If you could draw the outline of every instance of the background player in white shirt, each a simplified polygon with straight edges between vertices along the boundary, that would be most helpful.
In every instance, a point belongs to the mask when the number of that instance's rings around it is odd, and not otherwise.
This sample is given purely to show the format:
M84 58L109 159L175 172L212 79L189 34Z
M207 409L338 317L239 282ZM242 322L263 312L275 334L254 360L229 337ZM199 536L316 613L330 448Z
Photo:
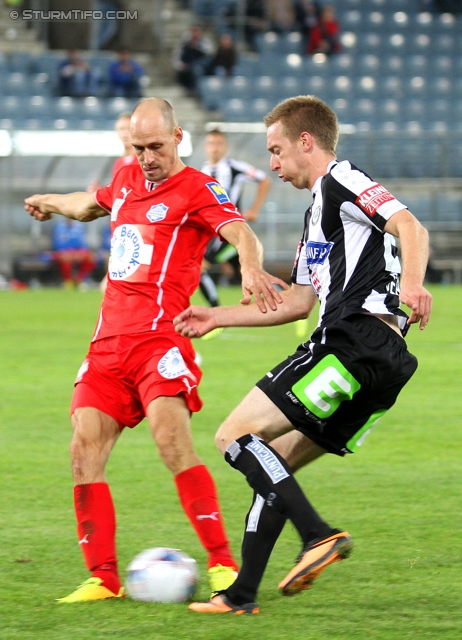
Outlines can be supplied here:
M235 160L228 157L229 146L226 134L219 130L212 130L205 136L205 149L207 160L201 167L201 171L215 178L227 192L231 202L240 209L245 184L253 183L256 187L256 192L250 207L241 212L247 222L256 222L271 186L271 181L262 170L254 167L246 162ZM205 255L204 266L201 276L200 285L201 292L211 306L217 306L219 302L217 289L213 280L207 271L212 264L219 264L222 275L226 282L231 282L238 268L238 262L235 248L227 242L223 242L218 238L214 238L209 244Z

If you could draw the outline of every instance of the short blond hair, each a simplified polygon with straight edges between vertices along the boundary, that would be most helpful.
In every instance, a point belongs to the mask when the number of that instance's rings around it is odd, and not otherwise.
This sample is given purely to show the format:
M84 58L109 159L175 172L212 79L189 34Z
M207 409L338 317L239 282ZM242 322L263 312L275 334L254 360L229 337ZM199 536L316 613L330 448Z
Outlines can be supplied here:
M288 98L274 107L264 118L265 125L269 127L277 122L281 122L284 135L293 142L304 132L308 132L314 137L318 145L325 151L335 155L339 135L338 120L336 114L325 102L313 95L307 95Z

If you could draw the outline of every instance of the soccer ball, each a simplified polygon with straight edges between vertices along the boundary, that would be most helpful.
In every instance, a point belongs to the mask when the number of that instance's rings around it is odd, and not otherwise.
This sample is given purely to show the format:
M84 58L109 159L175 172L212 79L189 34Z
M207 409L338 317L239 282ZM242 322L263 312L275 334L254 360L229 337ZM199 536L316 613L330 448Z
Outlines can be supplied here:
M195 592L199 576L195 560L177 549L159 547L146 550L137 555L129 565L127 569L126 588L128 593L133 599L145 602L177 603L189 600Z

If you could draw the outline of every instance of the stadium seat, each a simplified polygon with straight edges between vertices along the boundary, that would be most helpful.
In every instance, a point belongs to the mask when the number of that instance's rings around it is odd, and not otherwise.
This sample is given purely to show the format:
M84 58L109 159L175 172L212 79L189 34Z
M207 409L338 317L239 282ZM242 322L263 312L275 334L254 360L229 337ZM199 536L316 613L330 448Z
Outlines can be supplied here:
M34 59L33 66L33 70L37 73L46 73L52 79L57 79L58 73L58 69L59 65L64 59L64 57L53 53L45 53Z
M436 200L437 214L437 219L446 222L462 222L462 205L460 196L456 195L446 194L443 191Z
M425 95L428 83L425 76L415 76L407 80L407 82L403 83L403 94L407 97L421 97Z
M13 96L3 96L0 102L0 117L8 119L9 118L21 116L24 111L24 102L22 98L18 96Z
M20 72L26 74L32 71L32 57L30 53L26 52L13 52L8 55L7 61L7 67L10 72Z
M430 93L429 95L442 98L450 98L453 92L454 85L451 79L445 76L436 76L428 79L428 88Z
M255 38L255 46L258 52L262 54L284 54L284 48L282 40L278 33L272 31L268 31L263 33L258 33Z
M26 73L17 71L18 72L14 72L8 73L4 79L4 86L3 93L7 95L30 95L31 91L28 75Z
M52 112L56 119L68 119L66 118L77 116L81 114L80 106L81 106L80 100L72 97L65 96L58 98L54 99L52 103Z
M97 117L114 120L120 113L127 112L132 112L139 100L136 98L131 98L117 97L104 99L90 97L85 99L83 114L92 118Z
M431 200L428 196L424 196L414 195L410 193L406 194L405 203L414 216L416 216L419 221L424 222L430 221L432 218L432 206Z
M384 45L382 35L378 33L372 32L366 32L358 36L358 41L357 45L358 51L364 53L368 53L376 55L380 55Z
M448 121L452 116L452 101L442 97L436 97L428 103L427 117L432 119L436 121ZM435 94L436 96L439 94Z
M432 53L445 54L451 54L454 50L456 40L455 40L454 36L444 33L439 34L434 34L431 39L431 45ZM460 33L459 35L457 39L460 39Z
M352 30L357 32L361 30L364 26L363 13L358 10L352 10L350 11L342 12L341 22L343 30L344 29Z
M387 34L384 46L390 51L400 55L404 55L407 51L409 46L409 40L407 35L399 32L395 32L393 33Z
M231 122L236 121L245 121L247 118L248 106L248 102L238 98L234 98L224 102L221 108L223 113L224 119Z
M256 78L252 86L252 94L249 90L246 94L252 97L257 98L259 97L264 98L266 97L271 98L278 100L279 87L277 79L275 77L266 75ZM239 93L240 97L246 97Z
M302 55L304 53L303 48L303 39L299 31L295 32L291 32L287 33L282 36L284 52L288 53L297 53Z
M343 98L338 98L334 100L332 105L334 109L341 124L350 124L356 121L356 115L354 102L350 100Z
M355 93L357 97L374 97L378 92L378 83L373 76L362 76L357 78L357 81L355 87Z
M371 122L375 122L377 118L377 105L375 101L367 98L363 98L356 101L356 106L355 110L356 114L355 122L366 121Z
M427 73L427 71L431 57L423 54L412 54L404 57L403 62L403 73L409 76L423 75Z
M402 78L398 75L393 75L389 76L383 76L378 84L377 89L377 93L385 99L398 98L402 96L403 90L403 82Z
M380 56L380 63L381 75L388 75L401 74L403 71L406 58L401 55L397 54L390 55Z
M28 115L28 117L33 118L40 118L49 117L53 110L53 104L54 100L52 98L41 95L35 95L26 99L27 101L24 105L24 113Z
M256 75L260 73L260 64L259 57L255 56L242 55L239 59L237 64L235 70L236 75L249 76Z
M372 54L365 54L357 56L357 62L355 66L355 70L360 74L363 75L378 74L380 67L380 60L379 56Z
M204 76L199 79L198 86L198 91L203 104L206 108L211 110L219 108L220 104L227 95L226 86L226 79L218 76Z
M250 121L255 121L260 122L263 118L276 104L278 100L271 100L263 98L256 98L258 99L251 100L248 105L248 114L247 119Z
M378 116L381 120L386 122L395 120L396 121L402 119L402 113L401 104L399 100L393 99L386 99L378 101L377 112Z
M428 62L427 72L434 75L447 76L451 76L453 72L454 62L454 56L448 55L437 55L435 56L430 56Z
M430 36L425 33L419 33L409 36L407 44L407 49L409 53L421 53L426 54L433 53L433 48L431 45L431 40Z
M424 100L418 99L408 99L402 101L401 106L400 112L403 120L411 121L416 120L421 120L424 116L426 111L429 107L428 103Z
M357 66L355 57L351 54L347 53L341 53L330 58L326 70L333 75L341 75L345 74L356 73Z
M300 77L294 76L286 76L282 78L279 84L279 89L281 93L281 100L292 96L302 95L306 87Z

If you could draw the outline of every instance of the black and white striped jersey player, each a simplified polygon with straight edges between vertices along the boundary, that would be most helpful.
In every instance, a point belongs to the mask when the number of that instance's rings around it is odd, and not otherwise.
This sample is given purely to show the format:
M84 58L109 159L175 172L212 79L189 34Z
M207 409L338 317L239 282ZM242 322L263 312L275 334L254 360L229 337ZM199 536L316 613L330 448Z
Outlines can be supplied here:
M305 215L305 229L297 252L292 278L293 283L305 285L311 284L320 301L319 327L357 313L368 313L381 316L389 316L391 322L395 321L404 335L407 330L407 314L400 309L399 292L399 280L401 269L396 240L393 235L384 232L384 227L392 215L406 208L390 192L348 161L332 161L328 166L326 175L318 178L312 188L313 202Z
M283 182L290 182L295 188L312 190L313 202L306 215L304 232L296 256L290 289L281 292L282 303L263 313L256 304L212 308L190 307L175 318L176 330L189 337L198 337L220 326L264 326L282 324L308 316L320 302L319 323L308 340L297 347L297 351L266 373L223 423L216 434L216 444L228 463L243 474L254 492L254 499L245 524L241 568L235 583L205 604L190 605L194 610L204 612L255 611L257 590L270 554L286 520L290 520L300 536L302 548L297 564L278 585L285 596L307 589L326 566L349 556L353 544L348 532L332 527L314 510L292 473L328 452L341 457L356 452L381 417L388 411L417 368L417 359L408 351L404 336L407 327L416 322L423 330L429 321L432 297L423 284L428 255L428 231L387 189L347 161L337 162L338 120L331 108L316 96L299 96L282 101L265 118L270 167ZM402 264L398 258L395 238L399 239ZM401 302L411 309L409 316L399 307Z

